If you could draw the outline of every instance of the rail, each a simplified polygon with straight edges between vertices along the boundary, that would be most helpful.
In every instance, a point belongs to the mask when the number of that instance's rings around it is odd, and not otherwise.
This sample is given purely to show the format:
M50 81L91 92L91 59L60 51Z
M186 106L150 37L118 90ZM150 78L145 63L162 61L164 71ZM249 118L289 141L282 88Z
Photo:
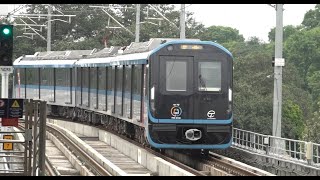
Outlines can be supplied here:
M86 164L91 168L89 169L95 170L96 173L101 176L111 176L111 175L104 167L100 165L97 161L90 157L90 155L79 147L77 144L72 141L64 134L55 128L51 126L47 126L48 131L50 132L61 139L62 139L62 141L67 143L68 145L72 147L72 148L76 153L82 160L83 161L85 161L85 165Z
M259 174L248 170L241 167L233 164L229 162L226 162L220 159L216 156L211 153L207 158L206 160L202 160L209 164L226 172L231 175L240 176L260 176Z

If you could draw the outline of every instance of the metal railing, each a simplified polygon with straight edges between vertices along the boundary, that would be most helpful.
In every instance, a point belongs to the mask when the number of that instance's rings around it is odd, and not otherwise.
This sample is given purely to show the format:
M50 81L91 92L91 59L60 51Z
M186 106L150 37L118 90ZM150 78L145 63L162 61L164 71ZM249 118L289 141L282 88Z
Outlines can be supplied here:
M11 150L3 150L3 152L1 148L0 159L1 157L0 164L0 172L0 176L13 175L23 175L26 173L25 172L22 168L25 162L24 161L24 156L23 156L25 152L17 150L17 148L14 148L14 145L19 145L17 144L23 145L25 141L24 139L17 140L13 139L0 139L0 142L1 146L5 146L5 144L11 144ZM0 129L0 137L4 134L10 135L13 137L15 133L25 133L22 131L13 131L12 127L8 128L7 127L7 131L1 131Z
M233 128L233 141L232 145L239 148L248 150L255 153L264 154L271 156L275 156L281 158L289 160L296 161L310 165L320 167L320 144L309 142L278 137L267 135L257 133L236 128Z
M27 98L24 102L24 107L25 114L24 121L18 122L24 125L23 130L19 129L16 131L17 128L13 127L9 127L13 130L0 131L0 135L4 134L11 135L15 134L17 139L13 135L12 139L6 139L0 138L0 144L3 146L6 142L8 147L6 151L0 153L0 157L3 162L0 161L0 165L4 163L4 169L0 168L0 175L13 176L19 175L30 176L45 176L45 149L46 117L46 101L31 100L33 99L27 100ZM23 169L18 168L18 169L12 167L16 164L21 164ZM13 147L14 144L21 145L15 148Z

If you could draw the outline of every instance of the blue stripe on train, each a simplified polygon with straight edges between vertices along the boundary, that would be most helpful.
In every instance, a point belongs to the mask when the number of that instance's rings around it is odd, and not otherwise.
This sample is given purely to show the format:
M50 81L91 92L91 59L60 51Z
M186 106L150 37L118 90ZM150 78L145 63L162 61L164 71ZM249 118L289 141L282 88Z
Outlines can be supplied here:
M177 119L179 120L171 119L157 119L152 116L150 111L148 111L148 116L150 120L154 123L164 123L183 124L219 124L223 125L224 124L228 124L232 123L233 118L233 114L232 117L230 119L222 120L217 120L197 119ZM56 90L62 90L69 91L71 87L56 86ZM133 94L133 100L139 101L141 100L141 96L136 94ZM41 89L46 89L53 90L53 86L41 86ZM37 85L27 85L27 88L33 88L35 89L40 87ZM102 90L98 90L98 94L104 95L106 91ZM125 97L128 98L130 97L130 93L129 92L125 92ZM112 91L107 91L107 95L113 95L114 92ZM80 90L80 88L78 87L73 87L73 90ZM88 88L83 88L83 92L88 92ZM96 89L89 89L93 92L96 92ZM117 93L116 97L121 95Z
M150 111L148 111L148 116L150 120L154 123L167 123L184 124L194 124L195 121L197 125L198 124L222 124L220 125L228 124L232 123L233 115L232 116L230 119L222 120L216 120L198 119L177 119L179 120L171 119L157 119L152 116Z
M56 90L69 91L70 91L70 87L64 86L56 86ZM54 88L53 86L40 86L40 92L41 90L41 89L52 90L53 92ZM27 85L26 88L34 89L38 89L39 87L38 85ZM133 95L133 100L135 100L140 101L141 97L140 95L134 94ZM98 90L98 94L103 95L105 95L105 90ZM72 87L72 90L75 91L80 91L80 87ZM130 97L130 93L129 92L125 92L125 97L129 98ZM114 91L109 91L108 89L107 94L108 95L113 95ZM83 92L88 92L88 88L82 88ZM90 89L91 93L97 92L96 91L96 89ZM24 88L24 84L21 84L20 87ZM118 92L116 96L120 96L120 94Z
M162 44L158 47L153 50L152 51L150 54L151 55L155 53L161 49L162 48L168 45L175 44L198 44L211 45L216 47L220 49L229 55L233 58L233 56L231 52L226 49L226 48L221 45L220 44L209 41L202 41L198 42L200 41L184 40L173 40L175 41L170 41L163 44Z

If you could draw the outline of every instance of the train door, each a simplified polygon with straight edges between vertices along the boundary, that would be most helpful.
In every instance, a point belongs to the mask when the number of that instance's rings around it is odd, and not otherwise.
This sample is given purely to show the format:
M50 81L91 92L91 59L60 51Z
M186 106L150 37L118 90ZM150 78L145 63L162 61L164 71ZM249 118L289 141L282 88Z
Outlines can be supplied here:
M194 58L191 56L160 56L159 59L160 64L159 69L160 73L159 80L159 87L160 91L157 95L155 103L157 108L156 117L161 123L161 119L170 119L169 122L176 122L193 123L194 116L193 105L194 104L193 93L194 80L193 75L193 66Z

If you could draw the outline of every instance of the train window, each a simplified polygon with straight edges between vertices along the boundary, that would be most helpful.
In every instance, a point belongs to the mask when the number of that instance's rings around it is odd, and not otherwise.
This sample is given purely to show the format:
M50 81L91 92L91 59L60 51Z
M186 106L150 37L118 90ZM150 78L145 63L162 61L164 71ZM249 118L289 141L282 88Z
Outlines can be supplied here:
M99 85L98 89L101 90L105 90L106 88L106 68L102 67L99 67L98 70L98 82L99 80L98 87Z
M187 62L177 61L166 61L166 90L169 91L186 91L187 89Z
M40 68L40 72L41 76L40 77L41 81L40 79L41 83L41 86L48 86L49 84L49 70L48 68L44 69L46 68L42 68L41 70Z
M70 77L70 69L68 68L57 68L56 73L56 86L69 87L70 87L70 82L71 84Z
M199 62L198 69L198 90L201 91L220 91L221 89L221 62Z
M89 83L90 81L90 86L91 92L89 93L94 93L97 88L97 69L96 67L92 67L91 69L90 67L90 78Z

